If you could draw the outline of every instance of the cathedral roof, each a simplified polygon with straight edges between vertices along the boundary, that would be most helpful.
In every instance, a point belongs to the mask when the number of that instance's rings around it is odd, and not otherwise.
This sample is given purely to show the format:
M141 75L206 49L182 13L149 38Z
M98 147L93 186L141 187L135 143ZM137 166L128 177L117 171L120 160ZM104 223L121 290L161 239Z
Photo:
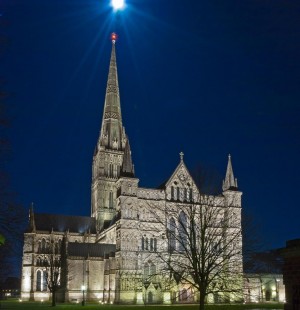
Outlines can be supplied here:
M69 242L68 245L68 255L70 256L85 257L106 257L107 255L112 256L114 256L114 253L116 249L116 245L114 244L107 244L91 243L87 243Z
M55 214L34 213L35 223L35 227L37 231L49 231L49 232L53 231L64 232L66 231L80 233L88 232L92 233L96 233L96 223L95 218L90 217L78 216L71 216Z

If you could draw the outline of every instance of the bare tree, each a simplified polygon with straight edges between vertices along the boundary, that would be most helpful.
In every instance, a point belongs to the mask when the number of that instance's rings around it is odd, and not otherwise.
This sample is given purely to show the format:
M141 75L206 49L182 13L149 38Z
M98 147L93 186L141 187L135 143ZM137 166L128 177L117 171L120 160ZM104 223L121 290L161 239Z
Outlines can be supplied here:
M46 283L51 295L52 307L56 306L56 295L59 290L64 284L64 274L67 274L67 270L65 270L66 266L64 258L65 249L64 244L65 243L64 238L61 245L58 241L53 239L55 238L51 238L49 246L47 250L48 254L44 254L44 263L46 279Z
M157 256L160 262L159 272L165 279L169 278L176 282L189 286L191 290L199 292L199 309L203 310L208 296L212 296L215 300L218 298L224 302L231 299L242 300L242 276L243 271L242 260L242 242L241 219L241 209L233 200L230 206L224 204L224 200L222 196L215 196L201 195L198 200L198 203L179 203L172 207L166 205L164 210L151 204L150 211L158 224L155 225L159 231L164 231L165 241L163 245L164 251L158 251Z

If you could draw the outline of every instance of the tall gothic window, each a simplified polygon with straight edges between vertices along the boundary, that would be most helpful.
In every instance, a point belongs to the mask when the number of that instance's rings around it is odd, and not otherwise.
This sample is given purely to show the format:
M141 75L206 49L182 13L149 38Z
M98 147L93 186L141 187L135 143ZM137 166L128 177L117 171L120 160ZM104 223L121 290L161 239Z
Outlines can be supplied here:
M181 188L177 187L177 200L180 200L180 189Z
M117 178L118 176L118 166L116 165L114 165L114 177Z
M36 288L36 291L42 291L42 273L39 269L37 272Z
M188 201L187 196L187 188L184 188L184 201Z
M174 200L174 196L175 198L174 193L174 188L175 187L171 186L171 200Z
M144 245L145 241L144 237L142 237L142 238L142 251L144 251L145 247L144 248L145 244Z
M154 249L153 237L152 239L151 237L150 242L150 251L153 251Z
M193 190L194 189L190 188L189 200L192 201L193 201Z
M157 240L158 239L154 238L154 251L157 252Z
M110 191L109 196L109 208L112 209L113 207L113 193L114 192Z
M168 234L169 234L168 238L169 244L169 251L172 252L175 250L176 250L176 224L174 218L171 218L169 221Z
M187 221L185 213L182 211L181 210L178 221L179 225L178 229L179 233L179 251L183 251L186 249L187 245Z
M113 164L110 164L109 166L110 170L109 175L110 178L113 178Z
M46 240L43 238L41 242L41 251L42 253L46 253Z
M47 272L45 271L43 271L43 280L42 284L43 284L42 290L45 291L47 291Z
M176 200L177 198L177 187L173 187L173 199Z
M47 284L46 271L44 270L45 271L38 270L37 273L36 287L36 291L47 291Z
M152 263L150 267L150 275L152 275L152 276L156 274L156 266Z
M149 266L147 262L144 266L144 279L147 279L149 276Z
M149 242L147 237L145 240L145 250L147 250L148 252L149 248Z

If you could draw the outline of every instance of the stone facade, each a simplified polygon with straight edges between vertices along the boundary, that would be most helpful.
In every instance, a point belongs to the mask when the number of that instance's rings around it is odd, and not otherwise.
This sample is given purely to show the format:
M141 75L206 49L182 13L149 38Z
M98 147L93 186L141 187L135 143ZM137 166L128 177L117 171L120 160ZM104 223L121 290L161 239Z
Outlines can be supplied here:
M139 188L139 181L135 176L129 142L122 123L115 49L115 42L113 42L101 129L93 158L91 194L91 217L65 216L34 213L33 207L30 211L30 225L24 236L24 244L21 297L25 300L49 300L50 293L46 286L45 275L50 258L54 255L60 263L60 281L61 287L57 295L59 301L80 302L84 299L97 300L102 303L131 303L135 304L154 303L197 302L200 295L189 285L176 280L175 276L170 280L162 273L163 265L161 258L170 252L170 241L168 237L168 221L172 218L178 227L180 216L185 217L192 208L202 206L204 198L214 202L212 207L224 216L230 212L234 215L226 224L226 231L222 230L223 238L227 238L231 235L238 234L237 242L233 245L239 254L233 267L237 275L242 276L241 193L237 187L237 180L234 178L230 155L222 191L219 196L208 196L202 195L193 180L184 162L182 153L177 167L168 181L157 189ZM220 296L210 295L207 301L216 302ZM234 281L241 291L243 286L240 278ZM227 295L227 301L234 301L236 297ZM175 241L172 247L180 247Z

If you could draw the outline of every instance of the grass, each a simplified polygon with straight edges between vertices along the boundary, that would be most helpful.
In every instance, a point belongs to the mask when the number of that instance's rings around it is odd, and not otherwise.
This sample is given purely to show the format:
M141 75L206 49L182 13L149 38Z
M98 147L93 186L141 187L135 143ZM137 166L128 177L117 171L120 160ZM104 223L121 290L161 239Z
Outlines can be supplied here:
M123 310L121 309L130 310L135 310L143 308L148 308L158 310L198 310L198 305L172 305L168 306L158 305L137 306L131 305L112 305L86 304L84 307L80 304L59 304L53 309L62 310L80 310L78 309L87 310ZM271 303L267 303L265 304L247 304L243 305L237 304L228 305L230 304L222 305L207 305L204 307L208 310L236 310L259 309L283 309L283 304ZM40 302L20 302L16 300L4 300L6 301L1 301L1 305L0 309L17 309L21 310L25 309L36 310L42 309L43 310L51 308L51 304L47 302L42 303Z

